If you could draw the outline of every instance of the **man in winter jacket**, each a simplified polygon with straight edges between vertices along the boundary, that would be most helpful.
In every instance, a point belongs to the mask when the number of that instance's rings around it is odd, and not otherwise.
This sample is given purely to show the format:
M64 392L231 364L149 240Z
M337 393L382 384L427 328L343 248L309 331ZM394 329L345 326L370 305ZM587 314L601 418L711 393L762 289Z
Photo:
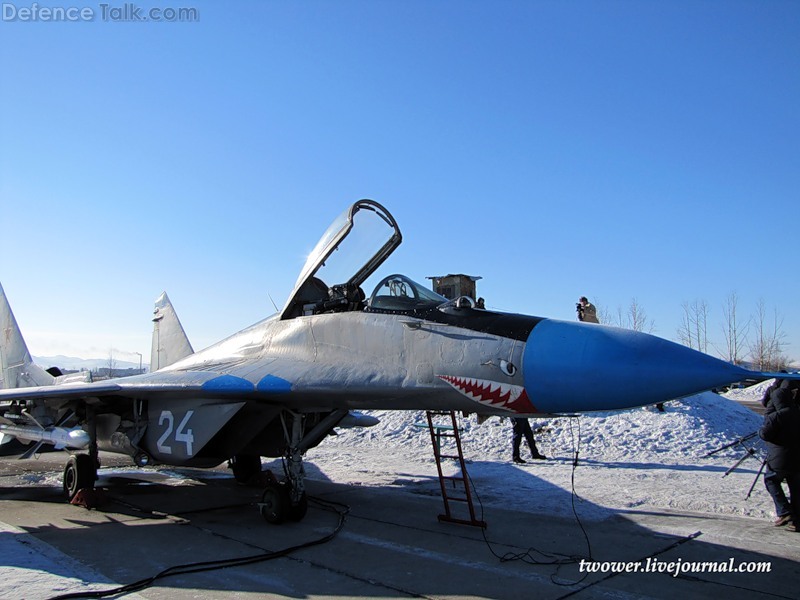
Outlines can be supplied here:
M592 304L589 301L585 296L581 296L576 306L579 321L594 323L599 323L597 315L596 307Z
M767 469L764 476L765 485L775 504L777 518L774 523L777 526L786 526L789 531L796 531L797 518L800 517L800 410L794 398L792 381L784 380L781 386L772 392L762 427L759 431L759 435L767 444ZM782 484L785 480L789 489L789 500L785 495Z

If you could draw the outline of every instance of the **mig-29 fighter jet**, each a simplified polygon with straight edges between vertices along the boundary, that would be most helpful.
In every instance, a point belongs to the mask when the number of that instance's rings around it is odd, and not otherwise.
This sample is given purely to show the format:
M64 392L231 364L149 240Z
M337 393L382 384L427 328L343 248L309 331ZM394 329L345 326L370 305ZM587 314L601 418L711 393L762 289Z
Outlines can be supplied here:
M338 427L375 424L376 420L354 411L369 409L461 411L486 416L526 416L628 408L666 401L745 379L764 379L773 375L752 372L651 335L606 326L478 309L473 298L446 299L402 274L383 277L367 297L361 286L401 243L402 236L393 216L377 202L361 199L335 220L311 253L282 311L204 350L193 353L187 342L153 373L106 381L57 384L32 378L25 361L3 356L2 373L6 389L0 391L0 436L39 440L81 452L72 455L65 469L64 488L70 497L96 481L99 450L128 454L138 465L155 464L213 467L229 460L238 480L260 471L260 457L285 457L286 480L270 484L264 494L261 513L270 521L300 520L306 512L302 456Z

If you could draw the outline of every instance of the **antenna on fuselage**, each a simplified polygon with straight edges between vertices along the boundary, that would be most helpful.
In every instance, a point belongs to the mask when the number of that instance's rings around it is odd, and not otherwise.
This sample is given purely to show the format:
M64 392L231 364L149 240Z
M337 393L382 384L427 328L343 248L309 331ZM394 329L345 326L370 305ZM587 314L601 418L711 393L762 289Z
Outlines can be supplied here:
M268 296L274 307L276 312L279 312L279 309L273 299L271 295L271 294L268 293Z

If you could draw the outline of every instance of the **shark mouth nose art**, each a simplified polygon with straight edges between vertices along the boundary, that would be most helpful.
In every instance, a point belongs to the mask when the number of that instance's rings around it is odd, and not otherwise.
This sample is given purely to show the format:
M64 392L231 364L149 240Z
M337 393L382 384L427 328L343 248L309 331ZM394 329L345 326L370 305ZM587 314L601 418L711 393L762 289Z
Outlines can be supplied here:
M439 378L470 399L491 408L508 410L509 412L526 413L538 412L529 399L524 387L488 380L472 378L467 378L445 375L438 375Z

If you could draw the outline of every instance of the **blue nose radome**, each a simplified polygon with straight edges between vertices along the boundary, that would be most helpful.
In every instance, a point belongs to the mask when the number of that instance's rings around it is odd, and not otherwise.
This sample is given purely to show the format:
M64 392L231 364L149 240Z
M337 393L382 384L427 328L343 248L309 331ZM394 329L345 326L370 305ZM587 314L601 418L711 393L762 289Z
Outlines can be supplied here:
M552 320L547 319L536 325L528 339L523 359L525 388L532 404L541 412L565 412L621 409L667 401L747 378L751 372L702 353L652 335L600 325Z

